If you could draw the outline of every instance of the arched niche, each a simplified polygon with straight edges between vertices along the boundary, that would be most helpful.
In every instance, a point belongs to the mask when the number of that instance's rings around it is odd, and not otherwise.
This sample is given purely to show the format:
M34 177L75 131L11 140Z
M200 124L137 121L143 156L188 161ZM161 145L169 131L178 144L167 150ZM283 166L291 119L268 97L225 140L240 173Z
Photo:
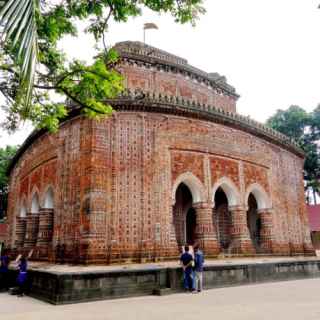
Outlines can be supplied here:
M27 216L27 209L25 204L24 201L20 208L19 215L20 218L26 218Z
M182 182L178 186L176 190L175 201L173 208L173 223L175 231L176 239L179 246L181 246L187 243L193 245L195 238L196 216L194 208L192 207L193 201L193 197L190 189L187 185Z
M214 206L215 204L215 195L218 189L222 189L226 196L228 201L228 206L236 206L240 204L240 194L236 186L231 179L224 177L220 179L214 184L212 191L212 201Z
M173 204L175 203L176 199L176 192L180 184L182 183L188 187L191 193L193 203L205 202L206 200L205 193L205 189L201 181L194 175L190 172L186 172L186 173L180 175L176 180L173 186L172 193L172 198Z
M213 221L217 234L217 239L219 243L222 251L227 251L231 243L232 239L232 218L231 213L229 210L228 199L226 194L220 186L215 193L214 200L213 217Z
M270 209L272 206L271 201L268 196L266 192L262 186L257 183L253 183L255 184L251 184L247 189L245 197L245 203L248 204L248 202L250 194L252 194L254 197L257 204L257 209L258 211L264 209Z
M54 209L54 193L52 188L50 186L47 191L45 195L44 202L44 208L47 209Z
M31 213L34 214L38 214L40 209L39 200L38 194L36 193L35 193L32 198L31 207Z

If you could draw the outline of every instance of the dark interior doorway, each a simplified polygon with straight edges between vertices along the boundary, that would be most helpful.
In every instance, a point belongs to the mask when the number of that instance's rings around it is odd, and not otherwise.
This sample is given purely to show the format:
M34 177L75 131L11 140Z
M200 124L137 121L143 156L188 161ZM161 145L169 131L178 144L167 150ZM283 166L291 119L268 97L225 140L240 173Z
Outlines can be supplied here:
M176 237L179 246L182 246L186 244L186 242L191 242L195 240L195 212L192 206L193 200L191 192L187 185L181 183L178 187L176 193L176 202L174 208L174 214L173 219Z
M215 206L214 210L215 218L217 229L217 237L220 244L221 249L224 251L228 249L231 243L231 232L232 224L231 215L228 209L228 200L226 195L222 188L218 188L215 194Z
M186 243L190 245L194 245L196 238L196 213L194 209L192 208L191 208L187 211L186 216Z
M258 209L257 202L253 194L250 194L248 200L248 201L247 224L252 242L257 251L258 249L259 251L261 240L261 221L260 217L258 213Z

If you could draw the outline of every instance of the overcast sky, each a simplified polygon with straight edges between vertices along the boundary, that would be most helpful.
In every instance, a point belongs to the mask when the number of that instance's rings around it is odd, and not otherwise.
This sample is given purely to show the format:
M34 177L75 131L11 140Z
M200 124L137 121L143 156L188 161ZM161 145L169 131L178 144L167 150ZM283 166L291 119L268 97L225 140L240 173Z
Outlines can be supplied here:
M293 104L298 105L310 111L320 102L320 11L317 7L320 0L206 0L205 5L207 11L194 28L188 25L177 25L169 16L161 16L145 11L142 17L131 19L125 24L111 24L107 37L108 44L129 40L142 41L143 37L142 27L145 22L155 22L160 30L148 30L146 36L146 43L185 58L193 65L208 72L217 72L226 76L229 83L234 86L241 97L238 101L238 112L263 122L279 108L285 109ZM74 57L89 61L94 54L92 37L81 33L78 39L68 38L63 40L60 45L67 53L70 58ZM10 136L0 131L0 147L10 144L21 144L30 132L30 126L26 126L15 134Z

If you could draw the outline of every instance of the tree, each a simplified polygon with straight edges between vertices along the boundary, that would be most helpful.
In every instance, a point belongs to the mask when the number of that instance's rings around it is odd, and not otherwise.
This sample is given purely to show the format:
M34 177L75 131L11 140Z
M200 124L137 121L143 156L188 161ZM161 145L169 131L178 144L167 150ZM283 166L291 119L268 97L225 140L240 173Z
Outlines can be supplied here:
M272 128L294 139L298 142L303 142L299 140L301 140L304 136L306 127L310 124L310 115L303 109L298 106L293 105L286 110L277 110L275 114L267 120L266 124Z
M8 146L5 148L0 148L0 219L3 218L7 206L8 184L7 168L11 160L16 153L18 146Z
M202 0L167 0L163 1L155 0L81 0L0 0L0 22L2 36L4 41L0 51L0 91L6 100L5 109L7 113L6 128L13 131L22 119L30 119L37 127L45 127L53 131L57 129L60 121L66 117L68 110L65 105L65 99L71 100L79 106L85 115L92 117L97 117L110 114L112 110L111 106L102 102L107 99L114 98L123 90L121 75L117 72L116 67L118 56L116 52L108 47L105 40L105 36L111 17L116 22L126 22L129 17L140 15L144 6L156 12L171 14L178 23L195 22L199 15L203 13ZM64 36L69 35L77 36L76 20L84 20L87 24L87 32L92 33L96 40L97 44L101 44L93 63L88 65L80 61L67 61L63 52L57 49L57 44ZM51 93L59 94L60 100L56 102L56 96Z
M320 158L318 144L320 136L320 105L313 112L308 113L303 109L297 106L292 106L285 110L279 110L271 117L267 120L266 124L272 128L296 140L305 153L304 172L305 187L307 191L312 190L313 196L313 202L317 204L317 199L316 194L319 194L320 188ZM311 199L307 198L308 202Z

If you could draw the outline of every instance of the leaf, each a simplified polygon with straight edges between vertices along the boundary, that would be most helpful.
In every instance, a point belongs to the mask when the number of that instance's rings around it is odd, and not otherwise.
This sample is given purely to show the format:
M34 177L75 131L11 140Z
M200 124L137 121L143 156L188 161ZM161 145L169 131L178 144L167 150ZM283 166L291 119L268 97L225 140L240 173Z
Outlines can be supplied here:
M10 0L1 5L0 18L0 24L4 26L2 33L2 41L13 48L17 46L17 50L15 50L15 62L20 68L20 81L21 87L19 96L27 110L30 107L31 103L35 74L35 70L38 62L38 42L36 18L37 12L39 12L39 0Z

